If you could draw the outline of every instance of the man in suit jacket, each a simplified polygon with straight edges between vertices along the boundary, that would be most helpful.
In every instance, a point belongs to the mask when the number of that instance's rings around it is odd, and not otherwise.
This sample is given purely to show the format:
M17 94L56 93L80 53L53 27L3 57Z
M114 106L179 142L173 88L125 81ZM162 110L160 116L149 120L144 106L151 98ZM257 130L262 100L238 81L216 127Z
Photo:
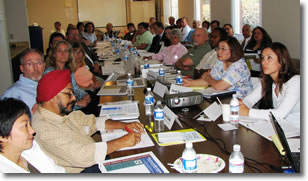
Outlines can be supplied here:
M160 22L155 22L153 25L155 32L156 36L153 39L152 44L148 52L158 53L163 43L164 45L165 46L170 46L170 41L165 35L164 31L164 27L162 23Z

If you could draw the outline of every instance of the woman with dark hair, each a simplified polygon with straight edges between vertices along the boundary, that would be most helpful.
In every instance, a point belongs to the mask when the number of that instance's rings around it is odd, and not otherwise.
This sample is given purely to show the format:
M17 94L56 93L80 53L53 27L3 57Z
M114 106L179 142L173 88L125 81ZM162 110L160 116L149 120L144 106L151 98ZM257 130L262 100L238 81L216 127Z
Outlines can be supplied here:
M75 107L74 105L74 110L79 109L88 105L91 100L89 94L79 87L76 81L74 73L77 69L76 61L72 59L74 59L72 46L67 42L67 41L63 40L62 41L58 41L52 51L49 55L46 60L46 67L44 73L44 75L48 73L49 72L56 70L62 70L69 69L71 72L71 77L73 90L74 94L76 97L77 101Z
M149 24L144 22L142 22L138 24L138 29L132 41L132 42L137 49L144 50L148 51L150 48L152 43L153 37L152 33L148 30L149 26Z
M97 38L94 32L95 28L94 24L91 22L89 22L85 24L85 29L83 34L82 35L85 39L89 40L91 44L89 45L91 46L95 46L96 42L97 42Z
M183 85L188 87L191 86L206 86L204 87L210 86L217 90L229 90L236 91L239 98L245 97L252 89L252 84L250 80L250 72L244 59L243 58L243 51L238 41L233 37L229 37L225 40L220 41L216 49L217 53L217 59L215 66L209 72L205 72L200 79L194 80L190 80L184 79Z
M23 102L19 100L12 98L6 98L0 101L0 173L65 173L64 168L59 166L54 163L54 161L43 152L38 144L34 139L35 132L30 123L30 117L31 113L27 105Z
M259 57L261 56L261 51L265 48L263 47L269 46L272 42L272 40L268 33L266 32L264 28L257 26L259 27L254 28L252 34L251 38L244 50L245 53L254 53L259 55ZM260 62L260 58L256 58L255 59L251 59L248 61L247 62L249 67L252 71L253 76L257 76L258 77L261 70Z
M136 29L134 24L133 23L129 23L128 22L127 27L128 32L125 34L124 39L125 40L131 41L133 38L136 32Z
M77 24L77 28L79 32L80 36L81 35L84 33L85 27L84 23L82 22L78 22Z
M264 48L262 52L261 63L262 67L261 78L261 82L248 96L243 99L243 104L240 105L240 114L244 116L248 115L251 117L261 118L269 120L269 112L272 112L274 116L278 119L283 119L294 126L300 129L300 77L297 73L289 54L287 49L282 43L276 42ZM259 101L260 101L259 109L255 109L251 108Z

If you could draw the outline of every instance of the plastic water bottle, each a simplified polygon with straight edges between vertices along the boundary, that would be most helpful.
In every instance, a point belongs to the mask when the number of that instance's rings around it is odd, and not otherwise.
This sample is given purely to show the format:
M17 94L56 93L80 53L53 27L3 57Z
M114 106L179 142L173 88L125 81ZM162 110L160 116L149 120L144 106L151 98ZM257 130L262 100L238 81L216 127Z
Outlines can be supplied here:
M243 173L244 171L244 157L242 153L240 151L240 145L236 144L234 145L233 146L233 151L229 158L229 173Z
M154 114L153 112L154 110L154 99L153 94L151 90L151 88L147 88L147 91L145 95L145 99L144 103L145 107L145 112L146 116L150 116Z
M238 95L234 94L232 95L232 99L230 103L230 120L231 124L238 124L239 122L239 109L240 111L239 104L239 99L238 101L237 96Z
M130 72L129 74L128 72L128 78L126 82L126 83L128 90L128 96L134 95L133 94L133 87L134 83L133 79Z
M176 84L179 85L183 85L183 78L181 72L181 70L178 70L177 73L176 80Z
M126 64L127 64L127 63L129 59L129 53L130 52L126 51L124 53L124 60Z
M160 65L159 72L158 71L158 76L161 81L165 81L165 75L166 73L164 68L163 65Z
M183 173L196 173L197 171L197 155L193 147L193 146L192 142L186 142L184 152L183 150L182 157L182 165Z
M156 133L163 132L164 130L164 111L160 100L158 100L154 109L154 130Z
M150 66L148 62L148 59L145 59L144 68L144 69L148 69Z

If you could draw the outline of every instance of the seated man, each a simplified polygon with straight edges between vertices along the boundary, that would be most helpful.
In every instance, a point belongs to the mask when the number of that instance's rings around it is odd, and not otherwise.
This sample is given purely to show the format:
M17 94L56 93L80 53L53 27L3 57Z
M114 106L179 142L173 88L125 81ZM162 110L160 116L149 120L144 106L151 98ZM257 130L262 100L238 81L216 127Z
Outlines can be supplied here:
M196 28L200 28L201 26L201 21L197 20L194 20L193 23L193 29L191 29L191 30L186 37L184 41L186 44L192 44L192 40L193 42L192 37L194 32Z
M39 50L35 49L29 49L22 54L20 58L20 69L23 74L21 74L19 80L15 82L12 86L5 91L1 98L2 99L6 97L10 97L15 98L21 100L25 103L26 103L29 108L33 112L35 112L36 108L36 104L37 86L38 82L41 78L45 69L44 56Z
M113 27L112 23L108 23L106 26L106 32L103 34L107 36L105 37L113 38L111 37L117 38L119 32L117 31L113 31Z
M140 133L142 133L144 128L142 124L137 122L129 123L115 122L106 119L109 117L99 117L97 118L93 115L86 115L79 111L71 111L76 99L72 91L71 77L69 70L56 70L46 74L38 83L37 94L38 109L34 115L32 123L33 127L36 131L36 139L44 152L48 155L59 165L64 167L66 172L77 173L87 168L95 166L97 168L96 164L102 163L105 159L106 155L124 147L128 147L133 146L141 140ZM124 129L126 126L135 131L117 139L107 142L95 142L91 137L96 131L106 129ZM99 169L94 170L99 172Z
M211 51L211 47L209 43L208 42L208 35L207 31L203 28L197 28L194 33L193 38L193 43L194 47L190 49L187 53L176 62L176 67L181 70L183 75L189 75L192 79L194 76L194 71L195 67L199 64L204 55Z
M181 25L182 39L181 41L183 42L186 38L191 30L191 28L188 24L188 19L186 17L182 17L184 18L181 18Z
M233 37L234 37L238 40L240 44L243 42L244 38L242 34L236 34L234 33L233 26L230 24L225 24L223 27L223 28L226 32L228 36Z
M150 49L149 48L148 52L158 53L159 52L162 45L164 45L166 47L170 46L170 40L168 39L167 38L164 31L164 27L162 23L160 22L155 22L153 25L154 30L156 35L155 36L152 41L152 43Z

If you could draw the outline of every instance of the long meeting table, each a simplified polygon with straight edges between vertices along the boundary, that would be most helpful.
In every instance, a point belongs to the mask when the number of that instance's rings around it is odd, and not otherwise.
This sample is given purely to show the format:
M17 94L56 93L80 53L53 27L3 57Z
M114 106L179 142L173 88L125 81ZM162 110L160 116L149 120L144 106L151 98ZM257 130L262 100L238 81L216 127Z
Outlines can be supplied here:
M278 169L285 165L284 158L280 156L280 155L274 144L270 141L247 128L240 125L237 130L228 131L224 131L216 125L224 123L221 115L215 122L204 122L193 120L192 118L208 106L212 102L205 100L201 105L186 107L190 110L187 113L182 111L183 107L172 109L178 116L184 128L181 128L178 124L174 123L171 130L175 130L189 128L193 128L206 137L207 141L194 143L193 146L197 154L208 154L217 156L221 158L225 161L226 165L224 169L219 173L228 173L229 155L233 148L234 144L241 144L241 151L245 158L245 162L244 173L278 173L282 171ZM151 147L123 151L119 151L109 154L110 159L146 152L151 150L164 165L170 173L179 173L170 167L167 163L173 163L177 158L181 157L183 151L185 147L185 144L166 146L159 146L147 130L147 132L151 138L155 146ZM144 125L148 124L143 104L144 100L145 88L134 88L134 100L139 101L139 109L140 115L139 119ZM129 99L127 96L101 96L99 102L102 103L120 101ZM223 103L229 103L230 98L221 99ZM155 94L156 101L158 98ZM164 131L168 131L166 127Z

